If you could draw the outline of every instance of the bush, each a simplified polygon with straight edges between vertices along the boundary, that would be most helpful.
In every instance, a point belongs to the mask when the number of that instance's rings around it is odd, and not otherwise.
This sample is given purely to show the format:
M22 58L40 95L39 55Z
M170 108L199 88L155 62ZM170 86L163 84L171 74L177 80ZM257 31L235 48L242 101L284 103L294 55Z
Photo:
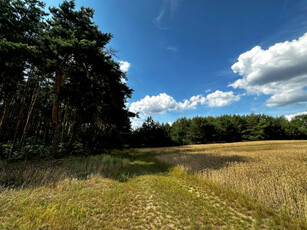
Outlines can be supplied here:
M9 143L0 143L0 159L3 159L8 158L10 150L11 150L11 144Z
M12 156L13 159L23 159L27 160L35 158L41 158L45 157L49 154L50 150L50 147L47 147L43 145L37 144L27 144L29 145L25 145L21 151L15 151Z

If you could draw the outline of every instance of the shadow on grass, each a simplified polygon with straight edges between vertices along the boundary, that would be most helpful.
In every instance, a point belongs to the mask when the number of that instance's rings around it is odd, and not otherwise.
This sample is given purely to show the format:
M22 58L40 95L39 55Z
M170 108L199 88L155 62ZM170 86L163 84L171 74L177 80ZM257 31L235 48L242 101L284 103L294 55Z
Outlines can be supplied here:
M166 173L170 169L167 164L157 161L152 153L141 153L134 150L125 150L127 151L117 152L113 155L100 155L84 157L69 157L58 160L22 161L16 162L0 161L0 189L11 188L18 188L37 187L45 185L55 185L60 181L67 179L71 179L84 180L88 179L93 175L100 175L101 177L108 178L121 182L125 182L130 178L142 175Z
M227 167L232 164L235 163L247 162L248 158L246 157L235 155L228 156L218 155L207 153L201 153L193 154L178 152L180 153L174 153L158 155L157 157L160 161L170 165L179 166L183 166L191 172L200 172L208 170L216 170Z
M93 175L99 175L103 177L112 179L120 182L124 182L131 178L143 175L158 174L167 173L173 165L183 165L196 171L203 170L207 168L213 169L217 169L228 166L232 162L241 162L246 160L238 156L219 156L207 154L186 154L182 153L178 154L157 154L149 152L139 152L136 150L127 150L111 155L102 155L83 157L70 157L57 160L10 162L0 161L0 190L4 188L16 188L37 187L45 185L55 185L60 181L67 179L71 179L84 180L88 179Z

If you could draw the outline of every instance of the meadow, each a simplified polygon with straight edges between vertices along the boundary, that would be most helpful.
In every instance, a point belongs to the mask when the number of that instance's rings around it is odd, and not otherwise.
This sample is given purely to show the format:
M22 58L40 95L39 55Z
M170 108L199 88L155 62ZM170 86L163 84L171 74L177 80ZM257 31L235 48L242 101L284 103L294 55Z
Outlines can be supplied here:
M307 141L263 141L261 142L247 142L223 144L197 145L186 146L181 148L157 149L155 151L164 153L170 151L174 153L158 155L158 159L170 164L183 167L189 172L198 174L219 184L227 186L237 191L245 194L268 205L278 209L282 209L294 216L303 219L307 219Z
M306 216L306 175L307 141L267 141L265 142L255 142L201 145L166 148L111 151L109 155L102 155L83 157L70 157L57 160L14 162L0 161L0 229L307 229Z

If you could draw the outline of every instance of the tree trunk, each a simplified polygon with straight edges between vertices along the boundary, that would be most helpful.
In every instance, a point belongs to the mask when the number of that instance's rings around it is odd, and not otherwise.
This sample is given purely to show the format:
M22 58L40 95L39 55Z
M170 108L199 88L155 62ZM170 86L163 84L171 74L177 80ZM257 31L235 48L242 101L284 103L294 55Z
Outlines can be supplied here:
M49 120L45 119L44 122L43 131L44 129L43 136L44 144L47 145L48 141L49 132L50 122Z
M25 125L21 139L20 143L21 145L20 151L21 149L22 151L24 143L26 139L27 133L28 128L30 119L32 114L33 109L37 99L39 92L39 85L34 93L33 91L33 93L30 106L28 114Z
M11 102L12 98L12 97L11 93L6 99L4 103L4 107L2 115L0 122L0 133L2 133L2 130L4 123L5 120L8 112L9 110L9 106Z
M59 103L60 103L59 99L62 82L63 77L63 73L65 65L69 57L69 55L66 55L60 66L60 67L56 75L56 82L55 88L56 86L56 91L54 100L52 108L52 120L54 128L54 133L52 145L51 156L54 157L57 153L60 140L60 133L59 114Z
M22 120L23 116L24 112L23 114L26 99L27 93L27 87L26 85L26 89L24 94L22 100L18 116L16 124L16 128L15 129L13 142L12 147L9 154L9 159L11 158L13 151L14 153L16 142L17 136L19 132L21 120Z
M74 122L72 127L70 139L68 145L68 152L71 153L73 149L73 145L75 141L77 131L80 125L80 120L78 119L76 119L76 115L75 114Z

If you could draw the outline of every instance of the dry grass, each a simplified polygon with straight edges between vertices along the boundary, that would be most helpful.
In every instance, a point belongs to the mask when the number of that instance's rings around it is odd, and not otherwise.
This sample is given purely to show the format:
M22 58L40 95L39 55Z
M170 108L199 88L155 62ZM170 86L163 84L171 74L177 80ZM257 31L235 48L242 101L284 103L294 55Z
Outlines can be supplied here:
M225 186L219 185L198 175L190 174L178 167L172 167L159 161L155 158L156 154L132 151L118 152L116 156L71 157L57 161L35 162L18 162L14 163L0 162L0 217L0 229L62 229L204 229L307 229L307 224L303 222L266 207L244 195L240 194ZM243 164L251 159L234 156L218 156L214 154L204 154L206 161L214 161L219 162L215 169L207 167L208 171L220 170L240 160ZM166 159L173 161L181 161L181 156L170 154ZM202 156L199 154L186 154L186 156ZM184 161L195 165L188 158ZM199 173L205 168L197 168ZM195 151L199 151L198 147L193 147Z
M161 153L167 152L170 154L159 154L158 159L170 164L179 166L183 166L189 171L199 174L220 184L228 186L238 192L243 193L266 204L275 208L284 210L294 216L306 221L307 217L307 141L263 141L261 142L248 142L224 144L195 145L171 148L164 148L150 149L153 151Z
M72 157L60 160L38 161L30 162L32 161L15 162L11 163L6 161L0 161L0 188L10 188L31 187L35 187L45 185L54 185L66 179L85 179L93 174L97 174L106 177L117 179L125 167L126 168L129 164L129 160L111 156L109 155L97 155L99 156L79 157Z

